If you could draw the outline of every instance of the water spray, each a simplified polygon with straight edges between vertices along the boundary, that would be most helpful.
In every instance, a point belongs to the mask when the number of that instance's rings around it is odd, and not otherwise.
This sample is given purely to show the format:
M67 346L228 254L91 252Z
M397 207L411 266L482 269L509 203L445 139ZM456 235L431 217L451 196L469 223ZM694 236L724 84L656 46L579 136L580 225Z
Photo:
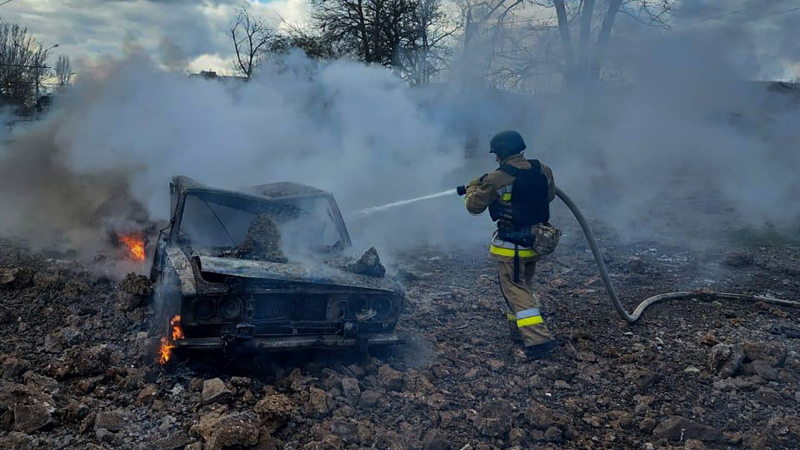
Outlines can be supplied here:
M359 210L348 214L348 219L355 220L363 218L372 214L394 208L396 207L433 199L444 197L457 194L457 189L448 189L448 190L438 193L415 198L406 200L399 201L379 206Z
M556 195L570 210L580 225L593 254L606 290L617 313L626 321L632 323L638 321L645 309L649 306L666 300L700 298L713 299L757 301L789 307L800 307L800 302L761 296L742 294L714 292L702 290L664 293L647 298L636 307L632 313L628 313L621 303L607 270L602 253L597 244L592 231L583 215L575 203L560 188L556 187ZM466 190L463 185L455 189L451 189L439 193L355 211L348 216L352 219L359 219L375 213L387 210L395 207L456 194L464 195Z

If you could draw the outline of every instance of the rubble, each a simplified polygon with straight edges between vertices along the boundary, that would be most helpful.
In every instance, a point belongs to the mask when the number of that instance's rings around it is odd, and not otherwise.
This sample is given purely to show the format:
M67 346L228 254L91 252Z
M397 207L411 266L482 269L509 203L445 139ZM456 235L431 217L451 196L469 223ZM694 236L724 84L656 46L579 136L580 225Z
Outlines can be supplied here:
M126 420L124 413L120 411L103 411L97 413L94 423L94 430L103 429L114 432L122 430L125 426Z
M36 403L31 405L18 405L13 409L14 423L14 430L28 434L46 427L52 424L52 408L45 404L40 403Z
M349 378L347 377L342 379L341 384L343 393L346 398L351 401L357 401L359 398L361 393L359 385L358 380L354 378Z
M765 342L761 342L747 341L742 344L742 348L744 355L748 360L756 362L763 362L772 367L778 367L782 365L787 357L787 349L785 344L779 341Z
M382 365L378 371L378 377L382 385L389 391L397 391L401 390L404 384L404 377L402 373L393 369L387 365Z
M464 250L465 254L422 253L399 257L409 273L428 274L403 280L411 306L403 315L399 329L415 338L404 346L366 356L346 354L295 360L282 354L222 363L219 355L178 358L162 368L140 350L148 345L147 325L133 319L150 314L146 301L121 302L122 296L148 296L146 278L132 276L119 283L79 270L67 270L46 261L33 264L4 258L0 244L0 268L19 268L13 281L0 286L0 303L16 311L0 322L0 448L86 448L221 449L234 448L483 450L541 448L764 448L791 448L800 438L800 342L771 331L793 327L794 310L777 307L787 318L753 304L697 301L664 304L648 310L641 323L630 327L613 316L601 289L571 297L597 270L583 252L563 244L553 257L536 265L545 319L566 343L548 359L532 363L515 358L491 262L483 259L485 248ZM698 268L691 266L673 276L656 260L646 259L646 274L660 273L641 295L683 288ZM725 291L767 292L772 279L736 277L726 281ZM790 250L782 246L756 256L759 263L746 270L760 270L762 262L779 274ZM642 286L625 274L624 299L637 297ZM620 255L609 263L612 273L626 273L630 261ZM800 286L788 284L781 288L797 296ZM548 281L561 280L556 289Z
M423 439L422 446L423 450L448 450L451 448L448 441L441 433L436 430L431 430L426 433Z
M711 350L709 357L709 366L712 372L716 373L723 378L730 377L736 374L739 370L740 366L744 359L744 353L740 345L720 344L716 344Z
M260 417L262 425L268 432L273 433L286 425L295 414L295 407L291 399L287 396L283 394L269 394L257 403L253 409Z
M687 439L694 439L702 441L721 441L724 439L722 433L718 430L712 427L706 426L680 416L673 416L657 424L653 432L654 436L675 441L681 441Z
M385 268L381 263L377 250L373 247L371 247L354 263L347 268L352 272L356 274L380 278L384 276L386 272Z
M250 411L246 412L239 412L218 416L212 415L203 417L197 425L192 426L190 432L200 436L205 441L204 450L220 450L231 447L248 447L256 445L259 441L260 433L258 415Z
M281 249L281 234L279 229L269 214L260 214L253 221L246 233L244 238L238 247L236 253L238 258L248 259L279 263L287 263L288 260Z
M203 382L201 402L204 405L214 403L219 403L227 401L233 396L232 392L220 378L213 378L215 379L210 379Z

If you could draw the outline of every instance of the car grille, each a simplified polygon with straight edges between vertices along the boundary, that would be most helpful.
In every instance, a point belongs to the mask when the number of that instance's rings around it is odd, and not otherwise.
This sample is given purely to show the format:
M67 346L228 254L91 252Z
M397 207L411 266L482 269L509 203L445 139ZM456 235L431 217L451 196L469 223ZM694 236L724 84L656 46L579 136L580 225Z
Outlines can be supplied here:
M275 295L266 295L256 297L254 303L254 320L277 320L300 321L323 321L327 319L328 296L316 294L277 294Z

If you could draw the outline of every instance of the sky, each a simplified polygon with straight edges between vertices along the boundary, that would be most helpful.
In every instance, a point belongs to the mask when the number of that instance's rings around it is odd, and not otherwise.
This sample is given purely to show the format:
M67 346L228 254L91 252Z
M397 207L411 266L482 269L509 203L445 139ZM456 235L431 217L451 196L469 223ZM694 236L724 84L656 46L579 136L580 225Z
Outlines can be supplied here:
M4 21L22 23L47 47L58 44L52 53L69 55L74 69L93 66L99 60L123 57L138 48L143 48L165 67L196 72L202 70L231 71L231 44L227 33L236 8L246 3L252 12L278 26L283 21L294 24L301 24L307 16L307 0L273 0L268 2L233 0L15 0L0 7L0 16Z
M137 49L143 49L165 68L182 71L214 70L221 73L231 72L232 49L227 32L237 7L247 4L251 11L277 26L283 22L298 25L307 23L309 14L308 0L14 0L0 7L0 19L25 25L45 46L60 45L52 53L70 55L74 71L96 66L98 61L123 58ZM694 33L705 30L729 34L731 43L745 34L750 34L743 40L757 48L742 52L743 64L758 65L758 70L750 70L748 75L761 79L789 80L800 75L800 10L800 0L687 0L675 3L673 31ZM623 16L618 22L620 29L627 23L635 27L641 26ZM524 8L519 14L537 15L536 8Z

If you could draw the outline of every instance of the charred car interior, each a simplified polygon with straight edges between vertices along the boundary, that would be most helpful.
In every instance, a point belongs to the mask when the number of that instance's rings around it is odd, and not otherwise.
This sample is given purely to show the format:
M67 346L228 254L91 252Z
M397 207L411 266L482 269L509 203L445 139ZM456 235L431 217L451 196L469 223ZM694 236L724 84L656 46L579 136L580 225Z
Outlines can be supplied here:
M155 285L153 331L170 337L170 348L236 351L343 347L365 349L369 346L394 344L400 341L394 331L405 299L397 283L383 277L385 272L374 247L357 260L346 255L351 242L344 220L332 195L316 188L292 183L275 183L234 191L206 187L187 177L174 177L171 183L171 218L169 226L160 232L154 255L151 278Z

